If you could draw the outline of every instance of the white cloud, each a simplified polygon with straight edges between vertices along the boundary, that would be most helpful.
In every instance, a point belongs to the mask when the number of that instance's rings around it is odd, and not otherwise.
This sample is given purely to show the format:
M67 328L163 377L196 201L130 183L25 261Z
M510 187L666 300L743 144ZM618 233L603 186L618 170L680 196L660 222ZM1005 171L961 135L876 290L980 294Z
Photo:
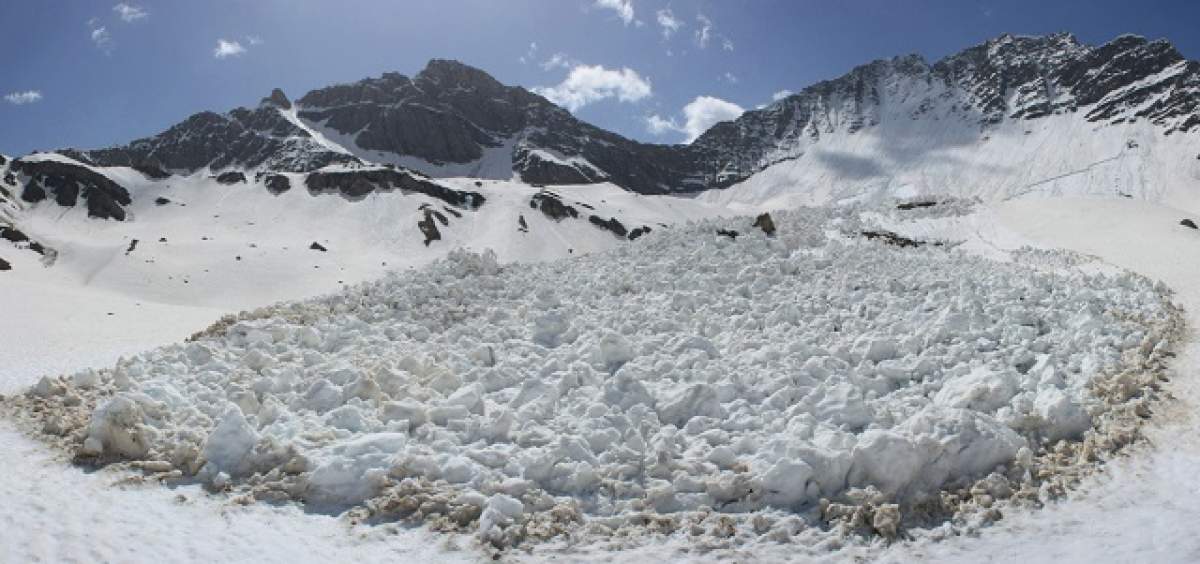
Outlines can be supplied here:
M564 81L555 86L534 88L535 92L573 112L591 103L613 97L622 102L635 102L652 95L651 83L630 68L607 69L599 65L584 65L580 64L573 67Z
M634 18L633 0L595 0L595 6L597 7L614 11L618 17L626 26L633 22Z
M239 56L247 50L237 41L233 41L222 39L218 39L217 44L213 52L214 57L218 59L222 59L233 56Z
M745 110L736 104L710 96L699 96L683 107L682 112L684 120L682 126L673 118L667 119L657 115L652 115L646 119L647 129L651 134L660 135L669 131L674 131L684 134L686 143L690 143L718 122L737 119Z
M34 90L29 90L21 92L13 92L4 96L4 100L11 104L17 105L21 105L33 103L40 101L43 97L40 91Z
M670 8L666 8L657 11L656 16L657 22L660 27L664 40L668 39L684 25L682 21L676 18Z
M553 70L557 68L567 68L571 66L571 61L565 54L560 52L553 55L548 59L540 64L541 68L546 71Z
M251 46L257 46L263 44L264 40L260 37L255 35L246 36L247 43Z
M712 21L706 16L702 14L698 14L697 19L699 26L695 33L695 38L698 45L701 49L706 48L711 38L713 27Z
M792 91L787 89L783 89L772 94L772 101L778 101L792 95L793 93Z
M646 118L647 125L647 129L651 134L660 135L669 131L679 131L680 129L674 119L667 119L655 114Z
M536 42L531 42L527 51L528 52L517 59L522 64L526 64L534 60L537 54L538 46Z
M734 51L734 43L730 39L726 38L722 38L722 48L727 51Z
M113 7L113 11L117 14L120 19L128 23L147 18L149 15L148 11L141 7L122 2L117 4Z
M732 84L736 84L740 81L737 76L730 72L725 72L721 78L728 82Z
M113 50L113 45L112 38L106 27L101 25L98 18L92 18L86 23L90 30L90 38L95 46L107 55L111 54Z

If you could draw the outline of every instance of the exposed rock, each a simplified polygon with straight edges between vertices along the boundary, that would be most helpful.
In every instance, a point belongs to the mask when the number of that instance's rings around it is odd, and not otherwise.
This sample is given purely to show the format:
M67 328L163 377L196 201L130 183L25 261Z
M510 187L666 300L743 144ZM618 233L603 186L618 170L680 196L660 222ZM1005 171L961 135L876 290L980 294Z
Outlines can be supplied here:
M30 179L27 183L21 195L21 199L30 203L36 203L46 199L46 192L36 180Z
M246 183L247 180L243 172L238 171L230 171L219 174L215 178L218 183L225 185L231 185L237 183Z
M10 263L4 259L0 257L0 271L8 271L12 269L12 267Z
M283 109L290 109L292 106L291 102L282 90L278 88L274 88L268 97L263 98L261 103L266 104L271 104Z
M717 235L727 237L731 239L736 239L740 235L739 231L720 228L716 232Z
M42 179L46 186L55 190L56 200L65 205L73 205L77 196L82 195L87 201L89 217L124 220L126 216L123 206L131 204L130 195L126 189L104 175L82 165L54 160L25 161L17 158L12 164L12 168L31 177ZM41 201L47 194L31 180L22 196L27 201ZM31 193L31 187L35 188Z
M169 204L172 201L167 198L163 197L159 196L161 197L156 197L155 202L156 206L161 206Z
M575 208L569 205L563 204L560 198L555 193L542 191L533 196L530 201L530 207L534 209L539 209L547 217L557 222L568 217L573 218L577 218L579 214Z
M773 219L769 213L764 213L757 216L753 226L761 229L767 236L773 236L776 231L776 228Z
M424 219L418 221L417 225L424 236L424 243L427 247L433 241L441 239L441 235L434 220L434 212L428 209L424 209Z
M19 248L24 247L44 257L47 253L47 249L40 243L30 238L24 233L15 227L8 225L0 225L0 238L9 241Z
M139 239L132 239L126 251L125 252L126 257L133 252L139 243Z
M527 233L529 231L527 223L523 215L519 215L518 220L519 231Z
M130 167L142 174L146 177L153 180L162 180L170 177L171 175L154 162L147 161L133 164Z
M324 252L328 249L319 243L314 241L310 244L309 249Z
M898 210L912 210L914 209L931 207L937 205L937 201L918 201L901 203L896 206Z
M278 195L288 191L291 188L290 181L286 176L277 174L270 174L265 177L265 185L269 192L273 194Z
M591 215L588 219L593 225L611 232L615 235L623 238L627 236L627 230L616 218L612 218L605 220L596 215Z
M1180 225L1186 227L1193 229L1198 229L1197 224L1192 220L1186 218L1180 221Z
M632 241L637 239L646 234L650 233L653 230L648 226L641 226L630 231L628 235L628 239Z
M338 192L349 199L359 199L376 190L386 191L399 188L402 192L416 192L439 199L451 205L468 209L476 209L485 203L486 198L478 192L461 191L418 177L410 171L385 168L330 172L311 172L306 178L305 183L310 193L317 194L332 192Z
M922 241L911 239L889 231L875 231L867 230L860 233L869 240L874 240L878 239L887 244L903 248L906 247L920 247L929 243ZM935 246L940 246L940 243L934 243Z

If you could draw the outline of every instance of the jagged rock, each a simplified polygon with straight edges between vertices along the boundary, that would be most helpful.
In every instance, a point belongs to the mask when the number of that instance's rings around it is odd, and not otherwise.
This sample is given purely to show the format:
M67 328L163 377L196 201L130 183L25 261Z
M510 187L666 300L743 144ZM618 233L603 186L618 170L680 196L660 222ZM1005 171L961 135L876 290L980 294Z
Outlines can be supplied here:
M132 239L126 251L125 252L126 257L133 252L136 248L139 242L139 239Z
M519 215L518 219L519 231L522 232L528 232L528 226L526 221L523 215Z
M1192 220L1186 218L1180 221L1180 225L1186 227L1193 229L1198 229L1197 224Z
M264 104L271 104L283 109L291 109L292 105L290 101L283 91L278 88L274 88L268 97L263 98L261 102Z
M896 206L898 210L912 210L914 209L931 207L937 205L937 201L916 201L910 202L901 203Z
M156 206L161 206L169 204L172 201L167 198L163 197L156 197L155 202Z
M231 185L237 183L246 183L247 180L243 172L238 171L232 171L219 174L215 178L218 183L226 185Z
M17 184L16 177L10 172L6 172L4 176L4 183L10 186L16 186Z
M10 263L4 259L0 257L0 271L8 271L12 269L12 267Z
M394 189L425 194L461 208L476 209L485 203L486 199L481 193L456 190L431 181L419 178L410 171L382 168L347 171L310 173L306 178L305 183L311 193L317 194L335 191L348 198L359 199L376 190L386 191Z
M324 252L328 249L319 243L314 241L310 244L309 249Z
M291 187L289 179L285 176L277 174L270 174L265 177L265 185L269 192L273 194L278 195L288 191Z
M739 231L720 228L716 232L717 235L727 237L731 239L736 239L740 235Z
M776 231L776 228L773 219L769 213L764 213L757 216L753 226L761 229L767 236L773 236Z

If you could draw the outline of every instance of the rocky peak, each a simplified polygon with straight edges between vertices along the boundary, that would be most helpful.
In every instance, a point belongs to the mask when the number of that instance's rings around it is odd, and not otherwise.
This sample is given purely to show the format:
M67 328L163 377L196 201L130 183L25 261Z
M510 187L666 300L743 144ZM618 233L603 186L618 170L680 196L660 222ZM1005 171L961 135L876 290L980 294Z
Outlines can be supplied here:
M262 99L261 104L268 105L273 105L285 110L290 109L292 106L291 102L283 91L278 88L274 88L268 97Z

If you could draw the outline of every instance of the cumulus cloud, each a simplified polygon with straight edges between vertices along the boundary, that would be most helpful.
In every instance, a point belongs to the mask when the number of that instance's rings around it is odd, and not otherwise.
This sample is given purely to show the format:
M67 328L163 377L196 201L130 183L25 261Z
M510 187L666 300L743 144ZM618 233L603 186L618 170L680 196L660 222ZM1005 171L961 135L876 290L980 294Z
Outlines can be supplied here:
M149 14L147 10L141 7L122 2L113 6L113 10L122 21L129 23L147 18Z
M573 112L589 104L613 97L622 102L635 102L651 95L652 91L649 80L640 76L637 72L629 68L609 69L599 65L585 65L581 64L573 67L566 78L557 86L533 88L535 92Z
M35 103L41 100L43 96L40 91L34 90L28 90L26 91L10 93L4 96L4 100L9 103L15 105L22 105Z
M739 81L738 77L734 74L730 72L725 72L721 78L726 81L732 84L737 84Z
M626 26L633 22L634 18L633 0L595 0L595 6L601 8L611 10L622 20Z
M668 39L684 25L682 21L675 17L670 8L667 8L656 11L656 20L661 29L661 32L664 39Z
M674 118L664 118L658 115L652 115L646 118L647 129L651 134L660 135L671 131L682 133L685 137L684 142L689 144L715 124L721 122L735 119L743 113L744 109L738 105L721 99L709 96L698 96L682 108L682 124Z
M234 40L218 39L217 44L213 52L214 57L218 59L224 59L233 56L239 56L247 50L238 41Z
M722 38L722 48L727 51L734 51L734 44L731 39L726 38Z
M783 89L772 94L772 101L778 101L792 95L794 93L788 89Z

